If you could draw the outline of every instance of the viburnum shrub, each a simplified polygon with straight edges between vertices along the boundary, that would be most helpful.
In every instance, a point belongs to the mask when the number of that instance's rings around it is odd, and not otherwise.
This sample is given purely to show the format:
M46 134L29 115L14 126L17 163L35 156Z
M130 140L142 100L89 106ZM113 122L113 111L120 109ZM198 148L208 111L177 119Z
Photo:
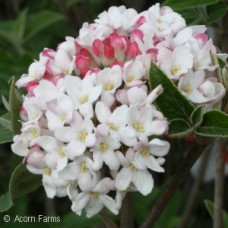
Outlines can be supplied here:
M85 210L87 217L91 217L106 207L114 214L118 214L126 193L132 191L138 191L143 195L148 195L154 187L153 172L164 172L165 157L170 149L170 143L163 138L167 136L185 136L191 133L211 137L223 135L227 136L227 132L219 132L219 127L223 124L212 120L215 118L228 120L225 113L214 110L222 108L222 100L226 92L223 82L223 75L219 78L217 72L219 68L217 56L224 62L226 54L218 55L212 40L207 36L205 25L187 26L182 16L168 7L155 4L146 11L138 13L133 9L128 9L124 6L112 7L99 15L92 24L84 23L77 38L69 37L54 50L46 47L40 54L39 59L34 61L29 67L28 71L16 82L16 86L26 90L20 112L21 122L20 133L13 137L12 151L23 158L23 162L31 173L41 175L44 188L48 198L68 196L72 203L72 210L79 215Z

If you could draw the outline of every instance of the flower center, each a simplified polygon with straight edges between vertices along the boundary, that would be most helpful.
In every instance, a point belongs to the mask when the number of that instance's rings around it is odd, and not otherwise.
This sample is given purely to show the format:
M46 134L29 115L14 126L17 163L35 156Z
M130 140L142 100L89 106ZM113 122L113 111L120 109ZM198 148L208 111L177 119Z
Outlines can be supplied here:
M64 114L60 116L60 118L61 122L65 122L66 118L66 115Z
M52 170L48 167L47 166L44 170L44 174L48 176L50 176L52 172Z
M81 170L82 173L86 173L88 170L88 166L87 168L86 162L82 162L81 165L80 169L81 167L80 171Z
M129 75L128 77L127 75L126 81L129 83L133 81L133 76Z
M88 132L83 131L81 133L80 131L79 137L80 141L84 142L88 134L86 133Z
M113 130L114 131L115 131L119 128L115 125L113 124L108 124L109 129Z
M190 86L188 85L187 84L184 88L184 92L188 95L190 95L192 91L191 90Z
M137 131L140 132L144 132L144 125L138 122L136 122L133 124L133 128Z
M94 199L98 198L98 193L96 192L90 192L89 194L92 199Z
M175 66L174 65L171 69L172 74L174 74L174 75L178 73L180 69L179 67Z
M100 151L104 153L105 152L107 151L109 147L107 143L103 142L104 143L100 143L100 148L99 146Z
M132 169L130 170L134 172L138 170L137 169L133 163L130 163L129 168Z
M33 139L34 139L38 137L38 133L37 129L33 129L31 134Z
M83 104L87 102L89 97L88 95L85 95L79 98L80 105L81 104Z
M112 83L108 83L103 86L104 90L109 91L113 89L114 88L114 84Z
M65 155L64 151L62 147L58 147L57 150L57 152L60 157L64 157Z
M159 26L157 26L157 30L160 32L164 31L164 28L163 28Z
M145 149L141 150L141 152L140 152L143 157L148 157L150 154L150 152L148 148L143 148Z

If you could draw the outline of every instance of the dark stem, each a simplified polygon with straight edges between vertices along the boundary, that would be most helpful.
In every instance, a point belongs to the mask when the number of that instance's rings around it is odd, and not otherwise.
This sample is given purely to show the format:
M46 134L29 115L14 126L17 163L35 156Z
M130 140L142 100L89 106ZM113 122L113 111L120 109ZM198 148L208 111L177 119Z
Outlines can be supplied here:
M222 228L222 215L223 209L224 189L224 179L225 159L225 147L224 143L222 139L217 139L218 146L218 150L213 152L216 152L216 163L215 180L214 199L214 222L213 227L216 228Z
M144 223L145 224L142 224L141 228L149 228L153 227L154 224L161 214L179 185L183 179L183 178L188 172L199 157L205 149L205 147L208 149L208 146L202 146L196 145L190 150L180 166L174 175L169 186L167 187L160 197L155 203L150 213L150 214Z
M134 221L133 210L133 206L132 193L130 192L128 192L125 197L122 204L121 211L121 215L120 228L133 228L134 226Z
M108 214L105 210L104 208L99 214L102 220L106 226L108 228L118 228L118 227L114 221L113 220Z
M193 187L192 187L189 199L183 214L181 218L180 224L179 224L178 228L183 228L187 227L187 222L188 224L189 219L197 201L198 193L200 189L201 184L206 170L210 154L209 151L205 150L203 153L202 158L200 165L200 167L198 171L197 176L194 183Z

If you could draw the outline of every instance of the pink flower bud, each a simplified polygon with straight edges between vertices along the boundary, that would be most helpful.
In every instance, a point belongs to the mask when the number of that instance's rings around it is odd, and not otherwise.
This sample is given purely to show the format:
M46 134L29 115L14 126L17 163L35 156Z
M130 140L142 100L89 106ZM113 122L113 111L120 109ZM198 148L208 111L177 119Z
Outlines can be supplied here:
M104 49L104 53L107 58L113 58L115 54L115 51L113 47L109 45L105 45Z
M34 96L34 90L39 83L36 81L32 81L30 82L29 82L25 88L28 92L30 96Z
M133 32L131 34L130 38L131 42L133 42L137 39L135 38L140 38L138 39L143 40L143 37L144 35L142 31L138 29L137 29L133 30Z
M20 112L20 116L22 120L27 121L28 119L28 115L27 111L24 106L22 106Z
M137 27L139 27L146 22L146 20L144 16L141 16L136 23Z
M104 50L104 45L102 41L98 39L95 39L92 45L92 50L95 55L99 57L100 56L103 54Z
M127 57L133 58L137 57L136 56L141 54L141 51L140 51L137 43L135 42L131 43L131 44L127 54L129 56Z
M56 52L52 49L45 48L41 54L43 55L41 56L49 57L50 58L54 58L55 53Z
M126 38L124 36L120 36L115 32L111 34L109 38L109 43L112 47L116 49L116 48L122 50L122 49L126 49L127 47Z
M91 59L83 55L80 54L76 56L75 63L77 67L81 70L85 69L83 68L88 68L90 66L91 60Z
M194 38L198 40L202 40L205 44L208 40L208 35L204 33L200 33L194 36Z

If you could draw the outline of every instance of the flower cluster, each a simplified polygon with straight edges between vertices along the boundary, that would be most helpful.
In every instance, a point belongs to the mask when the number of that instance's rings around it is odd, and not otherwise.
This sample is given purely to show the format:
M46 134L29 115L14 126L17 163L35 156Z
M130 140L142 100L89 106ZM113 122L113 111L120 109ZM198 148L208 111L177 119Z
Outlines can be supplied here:
M218 102L224 94L224 88L213 75L215 68L210 57L217 52L212 42L207 36L205 26L197 26L187 27L184 19L168 7L161 7L157 4L142 13L138 13L133 9L127 9L123 6L119 7L112 7L107 11L100 14L93 24L84 23L77 38L67 37L65 42L59 44L56 50L44 49L40 55L39 60L32 63L27 72L15 83L19 87L23 87L27 90L21 110L22 127L20 135L15 135L12 147L13 152L23 157L29 171L43 176L43 184L48 197L52 198L56 196L61 197L68 196L72 203L72 210L80 215L84 208L89 218L97 213L105 206L116 215L119 210L126 191L138 191L144 195L148 194L152 191L153 185L152 171L157 172L164 172L163 165L165 161L164 156L169 152L169 142L155 138L168 132L168 122L161 112L153 105L153 101L164 91L161 85L150 91L148 84L149 73L151 62L157 64L188 98L195 104L210 103Z

